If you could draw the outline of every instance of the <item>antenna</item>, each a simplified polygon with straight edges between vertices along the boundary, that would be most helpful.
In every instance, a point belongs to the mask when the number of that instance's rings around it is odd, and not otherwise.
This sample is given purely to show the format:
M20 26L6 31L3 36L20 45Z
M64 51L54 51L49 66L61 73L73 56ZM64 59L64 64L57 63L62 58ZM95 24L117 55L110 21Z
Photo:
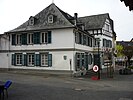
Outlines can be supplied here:
M54 0L52 0L52 3L54 3Z

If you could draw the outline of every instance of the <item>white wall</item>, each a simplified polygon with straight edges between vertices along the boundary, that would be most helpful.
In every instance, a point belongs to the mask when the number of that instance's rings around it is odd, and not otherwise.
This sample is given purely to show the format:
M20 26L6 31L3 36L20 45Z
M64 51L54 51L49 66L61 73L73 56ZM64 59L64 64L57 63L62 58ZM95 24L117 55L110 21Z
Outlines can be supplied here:
M10 57L9 59L8 53L0 53L0 68L8 68L10 61Z
M0 50L8 50L9 48L9 36L8 38L6 34L1 34L0 37Z
M74 38L73 33L73 29L71 28L69 29L63 29L55 30L51 30L52 32L52 43L48 44L41 44L27 45L17 45L15 46L11 45L11 50L28 50L43 49L62 49L73 48L74 40L73 41Z
M48 53L52 54L52 67L40 67L36 66L32 67L22 66L13 66L12 67L11 62L10 60L10 66L11 64L10 68L14 68L27 69L34 69L49 70L68 70L66 71L74 70L74 65L73 60L74 62L74 55L73 57L74 52L72 51L52 51L54 52L50 52ZM72 65L70 67L70 58L72 60L72 64L71 62ZM68 57L67 58L65 61L64 56ZM10 57L11 59L11 55L10 53Z

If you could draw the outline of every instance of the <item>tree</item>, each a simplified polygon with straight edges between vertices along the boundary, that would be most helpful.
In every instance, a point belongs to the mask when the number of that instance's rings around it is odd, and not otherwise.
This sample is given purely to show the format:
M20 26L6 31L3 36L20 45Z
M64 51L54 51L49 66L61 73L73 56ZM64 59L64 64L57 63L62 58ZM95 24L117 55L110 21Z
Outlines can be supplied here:
M122 53L123 49L123 46L118 44L117 46L116 44L117 56L117 57L121 57L124 56L123 51Z
M130 61L133 56L133 45L123 45L123 49L122 52L127 58L128 65L130 66Z

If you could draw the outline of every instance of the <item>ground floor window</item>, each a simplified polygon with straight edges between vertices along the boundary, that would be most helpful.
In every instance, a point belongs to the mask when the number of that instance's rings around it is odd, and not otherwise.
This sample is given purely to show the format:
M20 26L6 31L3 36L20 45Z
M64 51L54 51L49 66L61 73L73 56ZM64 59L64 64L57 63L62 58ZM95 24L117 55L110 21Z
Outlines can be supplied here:
M34 66L34 54L28 54L28 66Z
M16 54L16 65L22 65L22 54Z
M88 65L91 65L93 61L92 58L92 54L88 53L76 53L75 60L76 58L76 64L75 62L76 68L76 70L88 69Z
M14 53L16 54L12 54L12 59L11 63L12 61L12 65L16 66L20 65L18 66L26 66L29 67L27 66L31 67L35 66L40 67L51 67L52 65L52 54L46 53L36 53L38 54L34 53L20 53L22 54Z
M41 54L41 66L48 66L48 54Z

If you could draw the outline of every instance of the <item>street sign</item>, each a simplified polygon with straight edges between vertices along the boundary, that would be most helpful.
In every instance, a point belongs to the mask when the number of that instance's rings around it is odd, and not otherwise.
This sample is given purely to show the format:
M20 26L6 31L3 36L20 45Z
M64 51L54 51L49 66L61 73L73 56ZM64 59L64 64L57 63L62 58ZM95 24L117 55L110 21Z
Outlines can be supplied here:
M93 71L96 72L98 72L99 68L97 65L94 65L93 67Z

